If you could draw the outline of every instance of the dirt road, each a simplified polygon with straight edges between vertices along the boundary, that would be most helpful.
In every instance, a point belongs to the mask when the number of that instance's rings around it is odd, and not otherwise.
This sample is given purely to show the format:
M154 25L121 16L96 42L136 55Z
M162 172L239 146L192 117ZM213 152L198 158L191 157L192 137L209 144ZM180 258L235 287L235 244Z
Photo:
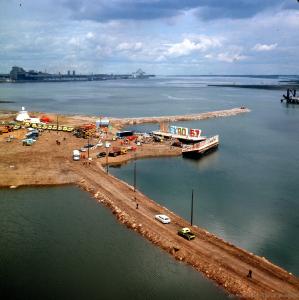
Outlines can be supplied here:
M155 244L167 251L177 259L186 262L203 273L231 293L245 299L299 299L299 279L264 259L249 253L242 249L238 248L195 226L191 229L196 233L196 239L192 241L185 240L177 235L177 230L182 227L191 226L184 220L139 192L135 195L132 187L116 178L109 176L102 171L99 177L99 167L95 166L82 168L74 165L73 171L81 177L79 184L101 202L108 206L120 221L130 228L138 232ZM154 214L165 213L172 219L171 224L164 225L154 219ZM252 278L247 278L248 270L252 270ZM137 210L135 199L139 205Z

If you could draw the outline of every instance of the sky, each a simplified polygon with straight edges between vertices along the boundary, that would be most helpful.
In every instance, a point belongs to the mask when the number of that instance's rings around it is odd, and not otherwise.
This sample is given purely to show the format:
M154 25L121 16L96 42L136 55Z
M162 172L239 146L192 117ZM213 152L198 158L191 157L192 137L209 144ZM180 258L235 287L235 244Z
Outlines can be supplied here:
M123 74L133 72L140 68L149 74L165 75L266 74L299 74L299 1L293 0L115 0L0 0L0 73L8 73L13 65L20 66L27 70L33 69L55 73L66 73L69 69L83 74L94 73L114 73Z

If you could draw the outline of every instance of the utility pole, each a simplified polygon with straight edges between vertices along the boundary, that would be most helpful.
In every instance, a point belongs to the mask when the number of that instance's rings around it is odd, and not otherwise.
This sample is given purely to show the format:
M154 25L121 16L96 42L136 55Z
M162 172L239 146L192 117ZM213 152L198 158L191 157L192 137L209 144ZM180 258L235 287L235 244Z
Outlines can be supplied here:
M106 169L107 175L109 172L108 159L108 148L106 145Z
M56 129L58 135L58 114L57 116L57 125L56 123L57 127L57 131Z
M136 151L134 154L134 200L136 203L136 209L138 209L138 204L136 198Z
M134 153L134 192L136 192L136 153Z
M193 226L193 200L194 196L193 193L194 195L193 190L192 188L192 192L191 205L191 226Z
M90 142L90 138L88 135L88 146L87 144L88 148L87 147L88 155L88 162L89 160L89 150L90 152L89 148Z

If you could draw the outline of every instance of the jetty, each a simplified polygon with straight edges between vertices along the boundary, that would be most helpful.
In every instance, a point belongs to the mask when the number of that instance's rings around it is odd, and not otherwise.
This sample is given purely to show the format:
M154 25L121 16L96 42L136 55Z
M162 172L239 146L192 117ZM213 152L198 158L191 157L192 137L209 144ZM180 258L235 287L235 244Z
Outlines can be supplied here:
M27 185L42 185L75 184L90 193L96 201L108 207L118 221L150 241L171 255L177 260L188 264L212 280L229 293L243 299L299 299L299 279L295 276L264 258L237 247L200 227L193 225L165 207L161 206L134 187L116 178L109 173L109 164L122 163L131 159L139 159L145 157L156 157L176 155L181 155L181 148L172 147L166 142L153 142L137 146L135 151L128 152L117 157L108 156L97 158L97 153L102 148L91 148L88 152L88 159L83 157L78 161L74 161L72 155L74 149L79 149L88 141L77 137L66 131L43 131L36 142L31 146L22 146L22 139L27 130L22 128L14 132L4 133L0 137L0 145L3 150L0 154L0 187L7 187L16 188ZM59 116L59 120L74 126L93 118L88 117L81 118L77 116ZM248 110L238 109L233 112L213 112L195 115L203 118L235 115ZM177 231L183 227L189 227L196 236L194 240L188 241L177 235ZM171 223L166 226L154 219L156 214L165 214L171 218ZM138 118L142 120L157 120L157 118ZM13 133L14 137L8 142L7 137ZM97 141L90 139L88 143Z
M112 118L111 121L122 126L131 125L135 125L149 123L175 122L182 121L193 121L210 119L211 118L228 117L250 112L250 109L243 107L234 108L225 110L206 112L194 114L181 115L165 116L149 117L127 118Z

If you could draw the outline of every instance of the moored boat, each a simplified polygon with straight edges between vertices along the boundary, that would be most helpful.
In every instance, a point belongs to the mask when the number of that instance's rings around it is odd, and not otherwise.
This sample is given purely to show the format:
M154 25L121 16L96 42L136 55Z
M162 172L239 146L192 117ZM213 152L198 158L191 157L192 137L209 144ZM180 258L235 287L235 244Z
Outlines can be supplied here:
M210 150L217 148L219 144L219 135L215 135L215 136L205 139L205 140L195 144L191 145L184 145L182 149L182 155L185 156L190 156L197 157L204 154L205 153Z

